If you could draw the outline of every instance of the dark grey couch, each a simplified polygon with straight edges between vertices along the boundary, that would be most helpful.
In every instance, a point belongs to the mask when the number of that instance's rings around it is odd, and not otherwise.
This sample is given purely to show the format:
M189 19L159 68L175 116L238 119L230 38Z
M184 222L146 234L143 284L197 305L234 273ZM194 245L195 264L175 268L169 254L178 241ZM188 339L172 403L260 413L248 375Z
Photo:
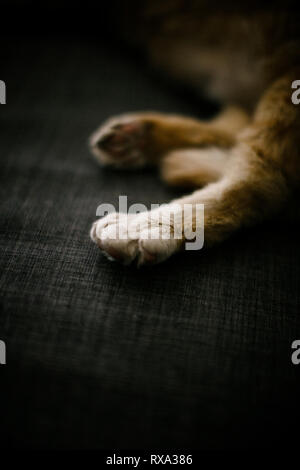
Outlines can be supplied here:
M292 424L297 424L299 368L291 363L291 342L300 337L299 260L299 226L275 221L237 235L223 245L211 250L181 254L162 265L149 269L124 268L105 259L90 240L88 234L98 204L105 202L117 203L119 194L127 194L130 202L166 202L176 194L161 183L154 172L121 173L100 168L89 155L86 142L89 135L106 117L125 111L146 109L207 115L210 110L169 89L122 52L108 48L105 42L88 40L29 38L7 44L0 78L7 82L7 104L0 107L1 203L0 236L0 337L7 345L7 365L0 365L1 415L1 442L3 446L29 448L124 448L128 447L229 448L269 447L293 440Z

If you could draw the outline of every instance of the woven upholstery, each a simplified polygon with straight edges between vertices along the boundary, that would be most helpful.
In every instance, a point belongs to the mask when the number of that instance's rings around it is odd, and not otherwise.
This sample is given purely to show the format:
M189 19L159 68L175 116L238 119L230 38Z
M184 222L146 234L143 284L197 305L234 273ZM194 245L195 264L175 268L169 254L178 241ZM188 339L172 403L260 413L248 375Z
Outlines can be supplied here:
M140 270L122 267L105 259L87 236L98 205L103 202L117 203L119 194L128 194L129 202L162 203L179 194L165 187L154 172L121 173L100 168L89 155L87 137L106 117L126 111L148 109L195 114L199 106L151 76L132 59L99 43L70 40L56 42L45 40L10 44L5 63L7 90L7 105L0 107L1 203L0 238L0 337L7 345L7 365L0 366L1 408L1 440L5 445L32 448L76 448L156 447L233 448L272 445L282 440L297 415L296 394L300 370L291 363L291 342L300 337L299 262L299 226L272 222L238 234L222 245L212 250L180 254L158 267ZM200 115L208 114L211 110L200 106Z

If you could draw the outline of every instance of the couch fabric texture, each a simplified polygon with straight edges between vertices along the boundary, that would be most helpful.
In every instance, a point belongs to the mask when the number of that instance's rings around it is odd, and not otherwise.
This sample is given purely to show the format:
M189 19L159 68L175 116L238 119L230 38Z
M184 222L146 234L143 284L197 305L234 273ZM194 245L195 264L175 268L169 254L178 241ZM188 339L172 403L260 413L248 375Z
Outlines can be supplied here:
M99 204L105 202L118 204L118 195L127 195L129 203L163 203L180 194L164 186L154 171L121 172L101 168L88 153L87 140L90 133L107 117L123 112L146 109L206 116L211 112L209 106L171 88L165 80L161 82L133 58L103 43L66 38L62 40L34 39L10 43L3 55L1 78L7 83L7 104L0 108L1 201L0 224L0 339L6 341L7 365L0 365L1 408L0 413L1 443L6 446L32 448L186 448L240 448L274 446L292 438L291 425L297 423L297 402L300 368L291 363L291 342L300 338L299 257L299 225L274 221L237 234L222 245L210 250L183 253L156 267L139 270L109 262L89 239L89 230Z

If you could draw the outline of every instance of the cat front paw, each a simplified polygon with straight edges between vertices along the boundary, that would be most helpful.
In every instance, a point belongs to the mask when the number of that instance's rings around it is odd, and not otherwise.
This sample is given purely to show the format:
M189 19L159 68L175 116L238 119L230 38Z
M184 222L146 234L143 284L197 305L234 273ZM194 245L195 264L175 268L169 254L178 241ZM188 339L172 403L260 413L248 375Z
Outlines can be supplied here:
M183 241L182 233L177 231L174 227L174 222L171 222L164 209L154 210L155 211L144 212L137 215L118 213L112 213L97 221L92 226L90 234L92 239L99 247L102 252L111 260L117 261L123 264L128 265L135 262L138 266L157 264L167 259L174 253L179 250L182 245Z
M99 129L94 132L90 138L90 147L93 154L103 165L110 165L119 168L137 168L144 165L147 160L147 147L151 123L143 118L139 113L133 114L127 114L112 118L105 122Z

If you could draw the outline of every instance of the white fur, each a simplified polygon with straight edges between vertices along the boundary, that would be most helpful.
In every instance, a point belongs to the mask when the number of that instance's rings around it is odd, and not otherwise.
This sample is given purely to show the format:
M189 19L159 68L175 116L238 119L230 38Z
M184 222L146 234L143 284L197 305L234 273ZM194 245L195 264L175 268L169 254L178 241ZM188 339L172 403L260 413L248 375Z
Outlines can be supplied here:
M90 234L93 241L98 244L105 254L111 259L116 259L128 265L136 259L138 265L147 264L154 264L162 261L170 256L180 248L182 236L178 235L174 226L174 221L170 217L170 204L155 210L138 214L134 214L112 213L97 221L93 225ZM176 234L174 237L174 230Z

